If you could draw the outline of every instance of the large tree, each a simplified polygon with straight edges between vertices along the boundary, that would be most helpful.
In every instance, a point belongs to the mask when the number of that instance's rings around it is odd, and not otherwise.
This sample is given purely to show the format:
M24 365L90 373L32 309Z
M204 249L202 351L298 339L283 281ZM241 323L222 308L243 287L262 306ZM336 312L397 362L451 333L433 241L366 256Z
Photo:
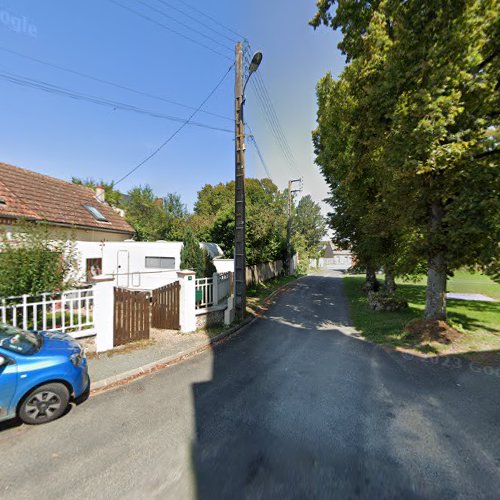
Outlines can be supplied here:
M162 203L165 216L165 224L164 239L174 241L182 241L185 235L187 223L189 217L189 213L186 206L182 201L180 195L173 193L168 193L163 199Z
M245 180L246 200L246 251L248 264L253 264L272 261L283 257L285 249L287 216L285 195L268 179L259 180L250 178ZM190 220L190 224L196 232L199 238L212 241L221 245L226 255L232 256L234 251L234 236L235 222L234 207L235 183L231 182L214 186L206 185L200 190L194 209L194 215Z
M127 194L123 203L127 220L134 228L136 232L136 239L140 241L152 241L164 239L166 224L166 216L163 207L163 200L157 197L149 185L132 188Z
M123 194L114 187L114 181L108 182L101 180L96 180L93 178L86 178L72 177L71 181L72 183L89 187L95 190L98 185L104 188L105 196L105 201L111 205L115 207L120 207L123 198Z
M331 187L334 209L333 224L357 250L381 248L391 255L391 261L407 271L423 260L429 269L425 316L433 320L446 317L445 298L446 276L461 266L478 266L494 268L494 262L498 262L499 190L498 158L499 60L499 0L429 0L403 2L387 0L367 2L352 0L320 0L318 14L312 22L316 27L322 22L342 31L344 37L340 46L350 63L337 82L328 77L318 86L319 108L319 124L315 139L318 161ZM388 228L389 244L381 245L384 217ZM366 212L366 217L354 207L358 203Z
M183 243L183 247L181 251L181 269L189 269L195 271L197 279L205 276L206 260L206 256L203 249L201 248L200 243L190 228L188 228L185 233Z
M314 202L310 195L306 195L300 199L295 210L292 225L293 232L302 235L308 252L311 257L315 257L318 252L320 243L326 232L326 224L325 219L321 213L321 208L318 203Z
M135 229L137 239L147 241L163 240L174 241L182 241L184 237L189 215L187 208L182 202L180 196L175 193L168 193L164 198L158 197L150 186L146 185L133 188L123 197L121 205L125 212L126 219Z

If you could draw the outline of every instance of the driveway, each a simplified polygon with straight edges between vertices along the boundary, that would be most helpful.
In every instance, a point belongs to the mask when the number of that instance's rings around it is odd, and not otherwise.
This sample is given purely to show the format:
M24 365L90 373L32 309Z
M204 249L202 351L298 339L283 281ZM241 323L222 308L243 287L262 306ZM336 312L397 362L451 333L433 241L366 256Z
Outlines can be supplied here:
M434 364L375 346L356 338L349 321L340 277L334 271L323 275L304 277L279 296L267 313L231 340L195 358L94 398L79 406L63 418L46 426L5 428L0 434L0 497L17 498L200 498L204 499L279 498L498 498L500 479L500 379L497 374L449 357Z

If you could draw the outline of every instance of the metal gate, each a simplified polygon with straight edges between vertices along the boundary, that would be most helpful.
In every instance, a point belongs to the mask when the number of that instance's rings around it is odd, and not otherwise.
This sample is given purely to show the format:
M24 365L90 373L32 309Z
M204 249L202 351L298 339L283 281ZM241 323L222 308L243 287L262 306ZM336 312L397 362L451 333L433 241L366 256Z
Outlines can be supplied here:
M153 290L152 295L152 327L162 329L180 329L180 283L177 281L173 283L157 289Z
M120 288L115 288L114 296L115 300L114 313L114 346L121 345L138 340L149 339L150 333L150 316L151 312L150 295L148 292L133 291Z

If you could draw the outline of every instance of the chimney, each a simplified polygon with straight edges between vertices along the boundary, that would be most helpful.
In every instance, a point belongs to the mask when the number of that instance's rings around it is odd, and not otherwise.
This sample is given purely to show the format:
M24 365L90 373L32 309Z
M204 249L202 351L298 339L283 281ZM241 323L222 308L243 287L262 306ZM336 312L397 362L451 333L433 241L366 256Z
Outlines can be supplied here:
M105 202L105 189L103 186L99 185L95 187L96 194L96 198L98 202L103 203Z

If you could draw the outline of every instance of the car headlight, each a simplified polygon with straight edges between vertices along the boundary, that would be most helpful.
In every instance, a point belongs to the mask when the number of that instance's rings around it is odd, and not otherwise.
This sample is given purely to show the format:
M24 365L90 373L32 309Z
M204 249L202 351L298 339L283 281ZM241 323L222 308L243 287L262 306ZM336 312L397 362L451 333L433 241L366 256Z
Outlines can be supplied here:
M77 367L81 365L84 358L84 355L81 353L75 353L70 356L70 358L71 362Z

